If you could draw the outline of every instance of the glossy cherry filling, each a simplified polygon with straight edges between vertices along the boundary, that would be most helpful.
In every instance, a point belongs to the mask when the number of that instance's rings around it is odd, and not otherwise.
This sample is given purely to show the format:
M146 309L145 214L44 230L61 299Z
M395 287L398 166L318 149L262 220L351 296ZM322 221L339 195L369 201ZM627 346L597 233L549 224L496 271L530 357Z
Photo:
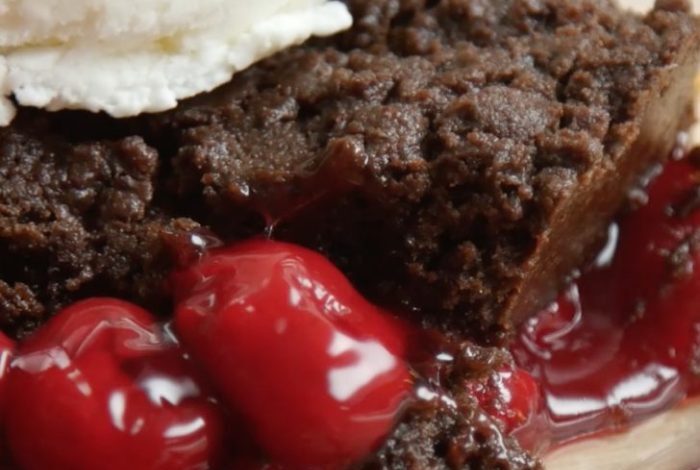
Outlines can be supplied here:
M392 316L365 300L325 257L299 246L259 239L220 249L204 234L194 234L184 255L189 266L174 274L175 312L173 324L159 324L142 308L118 300L97 298L79 302L62 311L16 349L10 340L0 337L0 402L4 428L10 455L0 457L23 469L204 469L217 468L343 469L373 453L391 432L413 388L413 376L405 359L405 330Z
M651 185L643 205L611 227L609 240L594 268L584 274L551 306L523 326L511 350L520 367L530 372L540 384L544 406L517 434L526 445L540 449L592 434L619 429L671 407L700 390L700 233L700 169L687 158L669 163Z

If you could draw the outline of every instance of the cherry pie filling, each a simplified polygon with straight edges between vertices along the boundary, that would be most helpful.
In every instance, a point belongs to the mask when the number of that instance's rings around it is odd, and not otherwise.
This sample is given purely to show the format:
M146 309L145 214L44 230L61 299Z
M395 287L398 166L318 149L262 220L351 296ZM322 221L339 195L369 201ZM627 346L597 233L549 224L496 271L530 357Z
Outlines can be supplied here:
M339 469L360 461L382 445L408 401L424 399L427 380L416 365L427 353L447 362L451 359L435 332L421 332L364 299L329 261L312 250L259 238L223 248L216 239L194 234L181 255L191 263L171 276L176 308L171 322L163 324L141 308L119 300L95 298L67 307L27 340L17 345L3 336L0 342L0 417L4 425L3 458L24 469L66 468L141 469L208 468L290 469L301 468ZM609 242L592 268L576 278L556 302L523 325L511 347L514 363L506 362L489 375L465 381L464 388L526 448L538 452L583 436L622 428L675 405L700 391L700 274L695 264L700 261L700 170L692 156L671 161L654 180L639 207L611 227Z

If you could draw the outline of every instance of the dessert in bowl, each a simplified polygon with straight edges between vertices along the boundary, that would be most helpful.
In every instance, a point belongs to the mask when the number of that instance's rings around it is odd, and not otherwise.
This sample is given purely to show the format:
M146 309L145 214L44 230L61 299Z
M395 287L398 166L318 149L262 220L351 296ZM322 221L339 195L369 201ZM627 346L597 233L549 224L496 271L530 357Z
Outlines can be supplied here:
M20 468L537 468L544 450L579 437L623 427L675 406L697 390L695 283L698 171L677 138L692 123L692 88L700 47L696 22L682 2L664 1L644 17L628 13L605 1L451 1L429 2L353 0L346 3L355 23L348 31L288 48L236 74L230 82L158 114L121 119L78 111L51 112L19 106L15 119L0 131L0 303L2 325L9 336L2 402L7 459ZM87 105L61 85L43 102L22 101L32 86L17 78L7 90L18 104L101 110L118 116L157 109L144 105L116 110L98 99ZM157 106L167 107L183 96L174 92ZM239 69L235 62L225 63L226 75ZM72 48L76 39L52 47ZM175 40L164 51L179 51Z

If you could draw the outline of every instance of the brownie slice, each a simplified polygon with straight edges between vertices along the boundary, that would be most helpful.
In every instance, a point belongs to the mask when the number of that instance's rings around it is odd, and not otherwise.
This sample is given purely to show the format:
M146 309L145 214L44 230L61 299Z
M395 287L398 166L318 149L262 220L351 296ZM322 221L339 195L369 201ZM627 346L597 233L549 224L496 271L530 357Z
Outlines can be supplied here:
M439 1L353 0L348 3L356 19L354 28L342 35L293 48L240 74L227 86L186 103L171 113L120 122L84 113L44 113L24 109L13 127L0 130L0 323L9 330L27 331L62 305L86 295L117 295L168 311L163 279L172 265L169 240L203 224L230 241L264 232L324 251L372 298L415 314L423 322L482 340L499 341L513 324L547 302L572 270L584 263L628 190L647 168L667 155L688 116L698 40L695 20L687 14L685 2L663 1L645 19L621 12L608 1L448 0Z
M619 209L628 190L651 165L664 159L676 141L677 132L688 123L692 84L698 57L697 22L687 14L685 2L663 1L645 18L623 13L606 0L442 0L350 0L356 26L341 36L291 49L240 74L228 86L190 102L164 116L149 120L149 139L172 159L166 184L187 214L232 239L267 226L275 236L323 250L375 299L418 313L419 318L448 330L499 341L512 325L548 302L573 270L586 262L614 212Z
M1 328L17 337L24 336L63 306L81 297L113 295L132 300L166 315L169 310L165 278L174 265L188 262L206 244L217 244L216 238L191 219L174 216L172 205L155 197L160 186L159 163L155 150L138 137L113 140L96 138L100 131L88 133L92 139L75 143L63 125L76 129L85 137L82 116L64 113L60 122L47 122L46 116L25 110L13 127L0 130L0 312ZM486 380L510 359L505 351L494 348L483 348L468 342L443 344L440 350L454 359L448 362L432 358L414 366L418 375L433 378L420 384L424 393L417 393L407 404L400 421L382 447L355 468L367 470L424 470L498 468L505 470L524 470L540 468L538 462L518 445L514 438L503 434L501 425L484 412L464 386L465 380Z

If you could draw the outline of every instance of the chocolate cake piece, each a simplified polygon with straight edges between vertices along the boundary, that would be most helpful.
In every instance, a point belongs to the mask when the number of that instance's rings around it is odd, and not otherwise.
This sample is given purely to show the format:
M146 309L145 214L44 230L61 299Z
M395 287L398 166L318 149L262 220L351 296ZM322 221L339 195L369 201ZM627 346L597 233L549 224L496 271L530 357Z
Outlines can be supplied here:
M59 308L80 297L116 295L128 297L147 305L164 305L166 294L163 283L165 274L172 266L168 238L197 229L198 225L193 221L164 215L152 206L154 179L159 163L158 154L137 136L114 141L72 143L38 122L42 118L32 115L32 125L26 126L19 121L14 128L0 129L0 281L0 324L4 331L19 336L31 330Z
M357 21L351 31L285 51L237 76L229 85L181 105L174 112L121 122L85 113L46 113L23 110L13 127L0 131L0 302L4 326L25 331L69 301L92 294L117 295L149 305L164 305L164 279L172 264L168 256L170 232L205 225L230 241L261 233L267 226L274 236L325 251L370 297L415 313L420 321L481 340L499 341L512 324L547 302L572 270L584 262L630 186L652 164L665 158L687 118L697 53L697 23L686 13L684 1L663 1L644 19L618 10L608 1L445 0L441 1L352 0L349 4Z
M188 214L232 239L248 232L257 215L258 231L268 225L274 236L323 250L375 299L420 313L417 317L448 330L497 341L516 323L548 302L573 270L585 263L608 222L640 175L670 152L678 133L687 123L698 54L697 24L680 1L663 1L645 18L623 13L606 0L446 0L440 1L350 0L356 26L344 35L291 49L240 74L229 85L150 122L150 141L173 159L166 183Z

